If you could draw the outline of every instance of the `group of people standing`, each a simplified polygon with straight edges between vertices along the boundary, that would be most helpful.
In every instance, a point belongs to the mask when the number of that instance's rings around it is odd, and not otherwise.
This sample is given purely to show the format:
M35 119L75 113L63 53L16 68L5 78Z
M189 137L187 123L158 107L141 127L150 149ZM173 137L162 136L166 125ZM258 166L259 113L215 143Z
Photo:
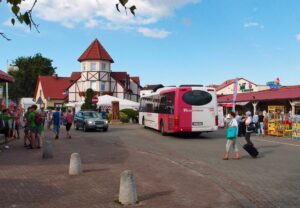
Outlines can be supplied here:
M254 147L254 145L252 141L251 140L251 135L252 133L256 133L259 135L264 135L267 128L267 116L266 112L260 112L252 117L251 111L247 111L242 117L238 112L230 112L227 118L228 127L227 136L226 151L224 155L223 160L228 160L229 158L229 154L231 147L232 147L235 153L235 159L239 160L241 158L240 157L237 138L239 136L243 136L245 137L246 145Z
M9 149L9 145L8 144L9 138L13 137L19 139L20 137L19 126L20 128L20 118L22 113L21 109L16 107L17 106L13 106L8 109L3 109L0 116L1 122L0 121L1 130L5 137L5 143L4 147L5 149Z
M0 117L2 122L0 122L3 126L2 130L5 136L5 144L4 148L9 149L8 141L10 137L20 138L20 128L23 127L24 129L24 147L29 148L27 149L41 148L41 139L43 136L45 125L48 129L52 129L55 135L55 139L59 139L60 129L61 125L65 125L67 133L65 137L71 139L70 131L74 118L74 116L71 109L67 110L65 113L61 112L59 108L55 108L54 113L52 110L46 111L42 105L39 110L36 104L28 107L23 116L22 123L21 118L23 113L21 109L15 106L13 110L7 109L2 110L2 113Z

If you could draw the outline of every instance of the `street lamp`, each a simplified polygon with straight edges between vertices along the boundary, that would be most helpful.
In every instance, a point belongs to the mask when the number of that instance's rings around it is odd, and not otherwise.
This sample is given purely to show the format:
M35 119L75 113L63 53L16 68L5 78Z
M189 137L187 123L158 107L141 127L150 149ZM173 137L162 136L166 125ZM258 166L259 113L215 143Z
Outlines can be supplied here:
M9 65L9 60L7 60L7 70L10 71L18 71L19 69L19 67L17 66ZM6 108L8 108L8 82L6 82Z

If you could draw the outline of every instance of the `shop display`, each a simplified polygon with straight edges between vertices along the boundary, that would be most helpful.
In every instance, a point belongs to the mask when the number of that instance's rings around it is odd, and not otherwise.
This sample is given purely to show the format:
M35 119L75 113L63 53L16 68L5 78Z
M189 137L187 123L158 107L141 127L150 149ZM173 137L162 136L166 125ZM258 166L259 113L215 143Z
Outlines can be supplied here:
M268 135L282 137L284 134L286 126L285 118L284 113L284 106L269 106L268 109Z
M293 118L292 133L292 138L295 139L300 140L300 116L298 115L299 116L294 116Z

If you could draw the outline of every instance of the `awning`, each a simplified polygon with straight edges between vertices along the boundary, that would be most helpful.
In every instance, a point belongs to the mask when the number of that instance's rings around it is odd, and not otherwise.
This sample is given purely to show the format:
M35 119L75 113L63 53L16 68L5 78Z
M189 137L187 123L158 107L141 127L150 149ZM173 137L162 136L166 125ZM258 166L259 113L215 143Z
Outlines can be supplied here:
M1 70L0 71L0 82L14 82L14 78L10 75L6 73Z
M244 106L248 104L250 102L248 101L246 102L237 102L235 103L237 107L238 106ZM233 103L222 103L220 104L224 107L233 107Z

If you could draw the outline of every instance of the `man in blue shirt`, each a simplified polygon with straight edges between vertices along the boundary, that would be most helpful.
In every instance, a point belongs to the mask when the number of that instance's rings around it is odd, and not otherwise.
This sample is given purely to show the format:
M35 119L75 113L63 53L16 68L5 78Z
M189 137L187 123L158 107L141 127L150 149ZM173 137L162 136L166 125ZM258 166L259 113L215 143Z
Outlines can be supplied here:
M56 109L54 110L56 110L52 115L53 130L55 133L56 134L55 139L59 139L60 122L61 116L60 117L60 112L58 107L56 107Z

